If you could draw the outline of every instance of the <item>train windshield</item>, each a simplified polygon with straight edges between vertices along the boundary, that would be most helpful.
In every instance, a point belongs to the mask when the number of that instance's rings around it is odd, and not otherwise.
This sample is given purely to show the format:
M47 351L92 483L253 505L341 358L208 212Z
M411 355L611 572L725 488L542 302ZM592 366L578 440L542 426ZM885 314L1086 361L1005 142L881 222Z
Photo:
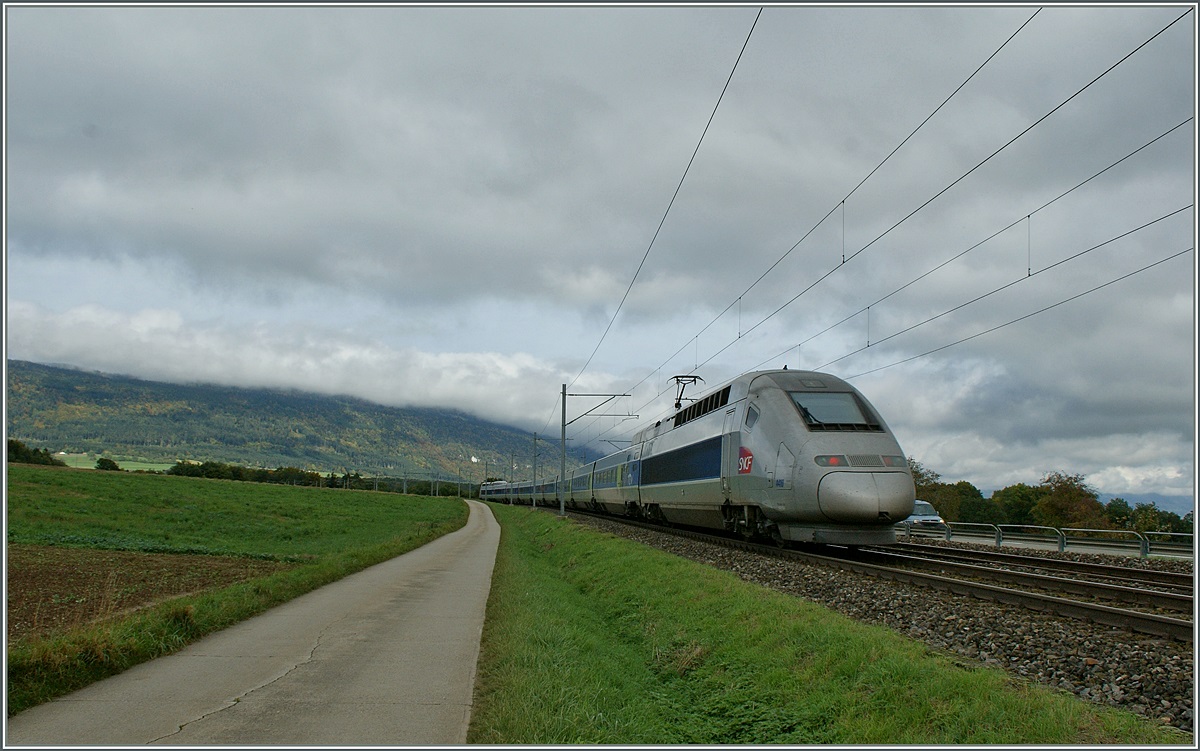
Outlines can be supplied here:
M882 427L879 422L861 402L851 393L813 392L788 392L810 430L867 431L881 431Z

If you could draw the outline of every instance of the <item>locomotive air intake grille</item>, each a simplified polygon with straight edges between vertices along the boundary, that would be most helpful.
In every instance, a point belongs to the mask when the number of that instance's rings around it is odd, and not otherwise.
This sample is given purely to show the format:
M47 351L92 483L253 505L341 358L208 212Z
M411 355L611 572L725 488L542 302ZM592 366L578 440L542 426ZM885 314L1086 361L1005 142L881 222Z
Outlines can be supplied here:
M849 455L849 461L850 465L856 467L883 467L884 463L881 456L877 455Z

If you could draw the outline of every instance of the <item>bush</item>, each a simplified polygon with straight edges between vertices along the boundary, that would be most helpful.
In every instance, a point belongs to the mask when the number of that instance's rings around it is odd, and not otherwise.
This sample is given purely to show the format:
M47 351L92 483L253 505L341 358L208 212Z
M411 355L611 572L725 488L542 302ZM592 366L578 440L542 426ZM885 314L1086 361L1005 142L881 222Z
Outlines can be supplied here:
M7 461L16 463L35 464L59 466L66 466L65 462L54 458L47 449L31 449L21 441L9 438L7 442Z

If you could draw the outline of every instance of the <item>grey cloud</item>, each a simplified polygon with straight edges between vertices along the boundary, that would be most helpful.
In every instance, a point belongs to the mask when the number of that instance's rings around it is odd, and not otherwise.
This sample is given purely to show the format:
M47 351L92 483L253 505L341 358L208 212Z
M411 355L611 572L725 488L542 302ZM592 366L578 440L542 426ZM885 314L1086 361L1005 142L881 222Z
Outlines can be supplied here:
M388 376L412 384L484 370L487 353L501 352L500 377L479 381L516 399L502 414L543 411L533 393L552 393L586 361L645 253L758 8L486 8L378 7L8 8L6 116L8 185L9 333L14 354L175 377L197 363L156 339L169 336L231 355L209 359L210 377L251 381L272 375L257 357L286 358L297 384L318 382L390 399ZM1023 22L1035 8L767 7L634 289L592 366L613 389L653 368L691 368L723 349L701 374L785 361L850 375L898 362L1032 312L1188 247L1194 239L1194 209L893 339L884 338L1193 201L1195 125L1187 126L1043 210L1038 207L1190 116L1195 108L1193 23L1182 21L898 227L892 227L1179 14L1182 8L1047 8L859 189L854 187ZM1116 435L1146 435L1172 453L1187 440L1194 373L1194 257L1187 256L1045 314L933 355L862 378L894 406L897 421L933 462L1005 478L1042 448L1079 461L1089 440L1109 453ZM130 329L105 352L39 319ZM901 292L899 287L1016 221L1006 232ZM270 338L290 340L298 354L233 344ZM742 300L743 291L811 230L808 237ZM324 357L317 341L346 341L343 359ZM462 384L462 404L490 410L480 392ZM1131 467L1109 472L1112 479L1163 475ZM455 401L454 394L410 387L425 400ZM781 306L831 270L830 276L780 311Z

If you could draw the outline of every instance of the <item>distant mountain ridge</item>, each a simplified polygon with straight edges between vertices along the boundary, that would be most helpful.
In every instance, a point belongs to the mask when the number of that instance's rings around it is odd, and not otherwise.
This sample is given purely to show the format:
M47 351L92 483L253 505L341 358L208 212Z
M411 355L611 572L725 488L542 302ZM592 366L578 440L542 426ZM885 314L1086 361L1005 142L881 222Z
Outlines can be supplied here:
M82 370L69 365L46 365L8 359L7 434L33 448L72 453L88 452L148 462L207 461L271 468L291 466L324 474L354 472L367 476L459 478L478 483L486 466L489 477L510 477L507 468L515 461L519 480L531 477L533 434L489 422L452 410L388 407L351 397L318 395L305 392L195 384L179 385ZM1195 507L1192 496L1122 494L1130 505L1153 502L1160 508L1183 515ZM557 475L558 453L543 447L538 463L540 477ZM1101 494L1102 503L1117 496Z
M7 435L34 447L70 453L92 452L150 462L207 461L272 468L290 466L326 473L358 472L366 476L454 477L479 482L487 465L489 476L509 476L507 468L516 459L518 477L529 477L533 435L451 410L388 407L352 397L319 395L303 392L197 384L179 385L8 359L7 408ZM538 458L557 475L558 456Z

